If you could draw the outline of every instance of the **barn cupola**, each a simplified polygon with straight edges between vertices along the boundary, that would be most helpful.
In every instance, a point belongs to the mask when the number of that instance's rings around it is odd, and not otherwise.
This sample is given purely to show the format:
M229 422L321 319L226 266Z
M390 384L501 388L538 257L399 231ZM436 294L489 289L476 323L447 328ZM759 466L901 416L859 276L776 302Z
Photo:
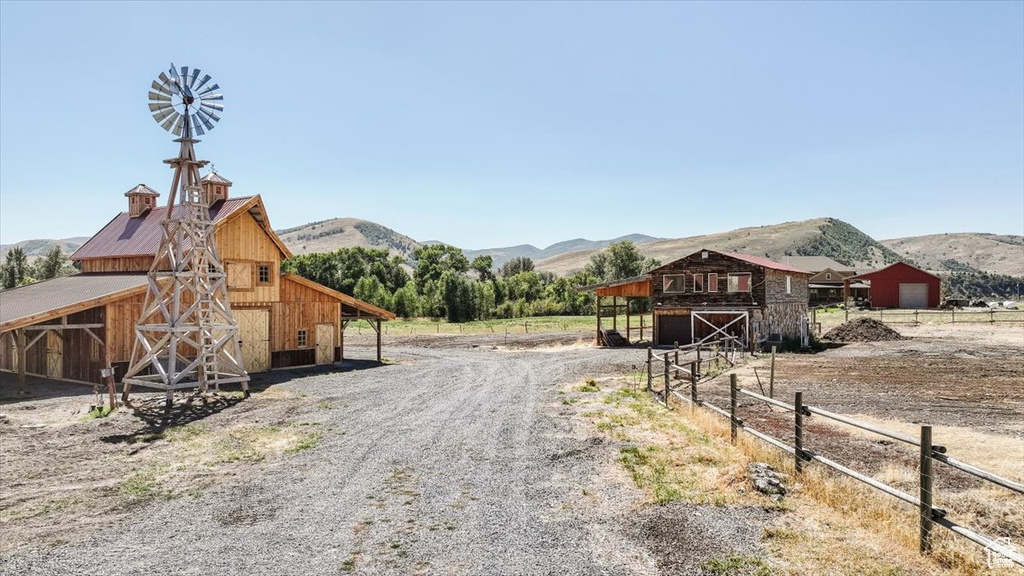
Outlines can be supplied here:
M151 188L141 183L124 194L129 200L129 204L128 213L131 218L136 218L145 215L148 211L156 206L156 199L160 194Z
M228 190L233 183L221 176L215 170L202 177L201 181L206 196L209 200L209 205L212 206L218 202L228 198Z

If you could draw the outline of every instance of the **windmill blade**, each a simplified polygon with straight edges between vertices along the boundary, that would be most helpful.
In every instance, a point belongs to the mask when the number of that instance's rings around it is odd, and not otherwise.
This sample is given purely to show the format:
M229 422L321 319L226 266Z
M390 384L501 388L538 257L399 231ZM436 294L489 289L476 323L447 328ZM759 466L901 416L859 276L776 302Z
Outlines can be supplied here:
M206 109L205 113L209 115L209 116L214 122L218 122L221 118L215 113L211 111L207 110Z
M193 68L192 74L188 84L190 88L194 88L198 76L201 71L197 68Z
M202 124L198 120L198 113L192 115L192 121L191 125L195 128L196 131L200 136L205 134Z
M201 89L211 78L211 76L207 74L205 74L200 82L193 88L197 91Z
M182 129L184 122L184 116L179 113L172 131L176 136L182 136Z
M172 128L175 122L181 115L176 111L172 111L171 114L161 125L164 129L168 131L172 131Z
M172 94L171 90L168 87L168 83L161 84L155 81L151 85L151 89L157 93L167 95L169 98Z
M156 122L160 123L166 119L171 118L178 113L172 108L168 108L154 112L153 116Z
M204 90L198 93L200 94L198 95L202 96L209 93L214 91L220 88L218 84L214 83L214 84Z
M154 101L171 103L171 99L170 95L154 92L148 92L149 100Z
M190 74L189 73L189 66L182 66L180 73L180 80L183 86L186 86L188 83Z
M214 125L209 119L209 115L204 109L200 108L196 115L205 127L208 132L213 129Z
M200 99L204 101L215 100L224 100L223 94L207 94L202 96L201 94Z
M180 93L180 79L176 68L171 62L171 67L169 71L170 75L169 84L172 89L175 93Z
M169 103L163 102L157 103L150 103L149 108L151 112L155 112L167 110L173 108Z
M211 108L220 111L224 111L224 106L220 104L213 103L204 101L202 101L201 106Z

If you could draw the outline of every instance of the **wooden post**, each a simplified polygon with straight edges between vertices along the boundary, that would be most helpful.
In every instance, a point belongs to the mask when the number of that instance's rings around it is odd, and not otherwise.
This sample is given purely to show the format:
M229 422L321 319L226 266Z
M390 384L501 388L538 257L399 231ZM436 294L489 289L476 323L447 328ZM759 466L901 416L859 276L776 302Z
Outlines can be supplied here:
M378 318L376 321L376 333L377 361L380 362L382 361L381 331L381 320Z
M932 426L921 426L920 435L920 551L925 554L932 550L931 536L933 525L933 480L932 457Z
M665 403L666 407L669 407L670 378L669 373L669 354L666 352L664 356L664 387Z
M602 346L601 329L601 296L595 293L596 302L597 320L597 327L596 342L598 346Z
M27 340L24 328L20 328L16 332L18 363L18 394L26 394L25 388L26 378Z
M625 300L626 302L625 308L626 314L626 337L627 343L631 343L631 336L630 313L629 299L627 296Z
M775 368L776 352L777 346L772 344L771 353L770 382L769 393L769 397L774 398L774 388Z
M679 368L679 345L677 341L674 344L675 350L674 355L675 375L677 379L680 377Z
M700 372L701 360L701 346L699 343L696 348L696 362L698 374L698 376Z
M795 417L795 468L798 473L802 472L804 459L803 446L803 411L802 392L799 391L795 393L794 411Z
M647 352L647 387L648 391L652 390L653 370L652 366L653 356L653 352L651 347L648 347Z
M915 321L914 319L915 325L918 324L919 324L918 317L918 311L916 308L914 311L914 315Z
M617 319L618 311L617 296L613 296L613 306L612 304L613 312L613 330L617 332Z
M849 309L848 307L844 309L845 317L844 322L848 322L849 320Z
M690 382L691 400L694 406L698 403L697 391L697 362L691 362L690 365L691 374L690 375Z
M644 339L644 323L645 315L641 313L640 320L640 341L642 342Z
M109 398L109 407L111 412L115 411L117 404L115 394L115 382L114 371L112 367L112 360L108 344L103 343L106 374L106 381Z
M346 321L342 317L340 320L339 343L339 361L344 363L344 337L346 325Z
M952 318L951 323L954 323L955 325L955 308L954 306L951 310L952 314Z
M730 413L731 441L734 445L737 439L738 425L738 421L736 416L737 410L737 401L738 397L737 388L737 374L730 374Z

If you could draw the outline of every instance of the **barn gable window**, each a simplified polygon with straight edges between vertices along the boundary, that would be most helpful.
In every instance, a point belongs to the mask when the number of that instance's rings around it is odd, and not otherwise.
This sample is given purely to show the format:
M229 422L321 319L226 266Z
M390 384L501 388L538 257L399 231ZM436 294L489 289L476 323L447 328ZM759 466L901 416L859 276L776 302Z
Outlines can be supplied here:
M272 283L271 276L271 264L259 264L257 272L257 284L267 285Z
M718 292L718 273L709 273L708 276L707 288L707 292L712 293Z
M677 275L665 275L663 278L663 292L668 293L680 293L684 292L684 283L685 275L679 274Z
M728 292L732 293L751 292L751 273L738 273L734 274L730 273L728 276Z
M695 293L704 292L704 278L703 274L693 274L693 290Z
M831 280L832 278L832 274L830 273L826 273L825 278L827 280Z
M308 346L308 335L307 330L298 330L297 337L297 345L300 349Z

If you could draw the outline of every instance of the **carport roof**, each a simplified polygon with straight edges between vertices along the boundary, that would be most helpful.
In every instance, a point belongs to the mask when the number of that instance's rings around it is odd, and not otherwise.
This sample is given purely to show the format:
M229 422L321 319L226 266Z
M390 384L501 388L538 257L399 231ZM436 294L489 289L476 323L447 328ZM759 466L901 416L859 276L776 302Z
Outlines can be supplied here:
M15 288L0 291L0 332L5 332L56 318L105 304L145 290L147 279L147 274L77 274L70 276L57 278Z

